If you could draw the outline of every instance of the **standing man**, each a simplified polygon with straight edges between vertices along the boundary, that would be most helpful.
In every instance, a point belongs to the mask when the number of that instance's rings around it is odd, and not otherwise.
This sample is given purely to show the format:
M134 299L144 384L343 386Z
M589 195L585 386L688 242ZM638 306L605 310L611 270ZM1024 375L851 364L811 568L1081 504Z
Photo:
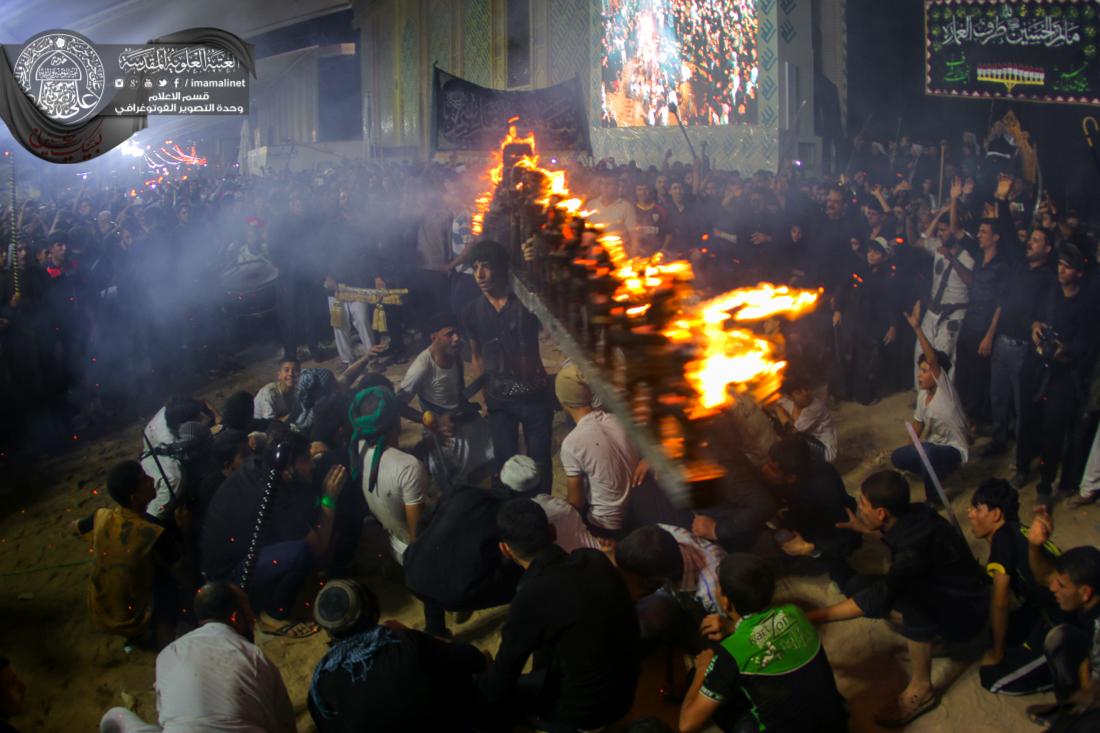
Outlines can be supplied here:
M605 232L622 237L625 248L632 255L639 254L637 243L631 239L637 227L634 205L620 196L618 180L610 173L601 173L598 180L600 196L586 200L586 208L594 211L588 220L594 224L601 224L605 226Z
M1023 364L1031 345L1031 329L1038 305L1047 303L1050 291L1057 284L1057 269L1052 259L1053 233L1038 227L1031 232L1026 244L1026 263L1003 281L998 301L999 318L991 358L990 402L992 407L993 432L992 441L980 452L984 458L1002 454L1008 447L1010 424L1014 414L1017 420L1013 437L1018 443L1020 430L1021 401L1020 380Z
M940 210L921 240L922 246L933 255L932 297L920 326L935 349L953 360L961 325L968 304L971 273L975 263L973 257L961 247L959 240L953 236L950 225L941 219L948 210ZM953 201L962 194L961 187L953 185L951 191ZM922 350L918 342L915 359L919 362ZM930 236L934 230L937 236Z
M666 249L670 239L667 224L667 216L664 209L656 200L653 186L644 180L635 185L635 198L634 210L636 225L632 233L637 255L649 256Z
M319 328L319 311L325 301L322 285L324 273L315 272L318 262L322 259L314 249L314 223L306 216L303 194L296 192L291 194L287 204L287 215L269 241L269 258L279 271L277 312L284 359L297 359L297 347L304 339L309 349L308 355L312 360L318 356Z
M471 348L473 373L478 380L483 378L497 475L508 458L518 453L519 431L522 427L526 450L539 467L542 492L549 493L552 479L551 452L551 431L554 408L549 379L543 366L539 350L539 321L514 297L509 282L509 261L507 251L499 243L485 240L475 244L470 256L475 278L482 296L466 305L462 320Z

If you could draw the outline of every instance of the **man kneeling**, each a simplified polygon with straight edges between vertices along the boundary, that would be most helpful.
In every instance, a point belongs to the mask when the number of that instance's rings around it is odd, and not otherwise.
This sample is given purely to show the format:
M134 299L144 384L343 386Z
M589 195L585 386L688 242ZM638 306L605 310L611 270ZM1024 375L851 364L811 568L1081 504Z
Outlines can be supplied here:
M680 710L679 730L685 733L701 730L712 719L722 731L802 732L839 733L847 730L847 712L818 634L802 612L793 605L771 606L775 588L775 578L765 561L753 555L738 553L725 557L720 564L718 601L721 614L706 617L703 625L704 633L719 644L698 654L695 661L696 676Z

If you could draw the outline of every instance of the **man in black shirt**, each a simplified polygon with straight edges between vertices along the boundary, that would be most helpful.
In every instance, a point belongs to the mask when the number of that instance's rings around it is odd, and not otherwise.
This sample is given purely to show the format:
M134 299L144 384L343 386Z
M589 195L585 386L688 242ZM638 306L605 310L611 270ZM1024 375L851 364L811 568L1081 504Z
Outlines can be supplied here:
M309 571L327 556L333 528L335 503L344 487L347 473L343 466L334 466L324 478L322 497L318 497L311 484L313 467L307 439L297 434L289 433L273 439L263 460L249 459L218 489L210 504L202 533L202 553L203 571L208 580L228 580L240 584L258 514L265 495L268 476L273 469L280 446L285 453L288 467L282 470L272 493L254 568L248 582L247 592L257 608L263 609L258 622L267 632L294 637L309 635L317 630L289 621L294 601Z
M473 645L448 643L390 620L379 624L379 604L373 593L353 581L335 580L323 586L314 603L314 618L332 636L333 644L315 668L307 701L310 715L320 733L355 733L368 730L380 733L415 731L472 731L472 707L473 675L485 669L486 657Z
M772 607L776 579L764 560L750 554L735 554L724 558L719 567L718 601L725 616L708 616L703 625L704 631L717 645L698 654L695 661L696 676L680 710L679 731L689 733L701 730L711 718L722 731L740 731L745 726L768 733L799 733L812 730L821 733L841 733L847 730L847 712L817 632L798 608L790 604Z
M1006 258L999 252L1000 240L995 220L988 219L981 222L977 233L981 256L970 273L960 274L968 286L968 305L961 326L957 344L955 382L972 434L978 425L985 422L989 411L990 377L990 358L999 321L998 300L1007 272Z
M1057 624L1068 620L1048 588L1037 583L1028 563L1028 530L1020 525L1018 513L1019 502L1018 493L1004 479L989 479L982 483L972 496L967 515L974 535L991 543L986 568L992 580L990 623L992 646L983 656L980 674L983 687L991 692L1018 695L1051 689L1051 676L1043 655L1043 643L1048 632ZM1060 551L1049 541L1043 551L1056 556ZM1013 595L1018 605L1011 609Z
M988 591L985 577L961 535L937 513L923 504L910 504L908 481L896 471L883 471L872 475L863 483L858 512L844 526L867 535L881 536L891 554L891 565L885 576L861 576L854 578L848 589L853 591L847 601L806 614L814 623L840 621L862 617L885 618L893 612L900 616L900 633L906 638L912 669L909 683L892 706L876 717L876 721L888 727L901 727L936 706L939 702L930 677L933 640L964 641L974 638L984 627L988 612Z
M526 570L501 631L501 644L495 661L479 681L480 691L491 708L491 719L506 731L512 728L501 708L509 705L511 715L537 717L535 728L553 733L599 728L620 719L631 707L640 670L638 622L634 604L620 575L603 552L581 548L568 555L554 543L553 532L543 509L529 498L516 498L503 505L498 515L502 552ZM533 672L521 676L525 663L534 654Z
M553 395L539 352L539 320L517 300L510 287L508 254L501 244L486 240L475 244L470 258L476 282L483 296L469 303L463 313L464 332L470 339L473 372L478 379L485 378L485 392L497 474L507 459L518 453L518 436L521 425L527 453L539 467L542 493L550 493L552 477L551 452L551 433L554 408Z
M1021 409L1020 378L1023 363L1031 342L1031 330L1038 304L1046 304L1050 291L1056 283L1056 266L1051 260L1053 233L1037 228L1030 234L1026 246L1026 264L1002 279L997 304L999 314L991 361L990 397L993 427L992 441L981 452L982 457L990 457L1005 452L1009 438L1009 427L1014 414L1017 418L1014 438L1018 439Z
M1035 348L1028 350L1021 375L1021 395L1020 436L1017 448L1017 473L1012 482L1017 489L1025 486L1030 465L1035 457L1040 457L1039 500L1049 507L1053 501L1053 484L1065 450L1066 440L1084 397L1081 387L1083 369L1088 366L1086 358L1095 335L1093 323L1093 301L1083 289L1081 281L1084 274L1084 257L1075 246L1067 244L1060 247L1057 266L1058 287L1052 288L1045 303L1039 304L1030 337ZM1075 490L1078 478L1063 470L1060 489L1067 491Z

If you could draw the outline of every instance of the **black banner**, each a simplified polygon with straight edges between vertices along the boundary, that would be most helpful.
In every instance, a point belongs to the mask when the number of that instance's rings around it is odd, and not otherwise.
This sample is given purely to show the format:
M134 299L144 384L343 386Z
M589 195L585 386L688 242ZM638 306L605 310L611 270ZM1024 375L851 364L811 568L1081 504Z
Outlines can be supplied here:
M1092 0L925 0L926 53L925 90L929 95L1100 105L1100 59L1098 55L1100 6Z
M496 150L507 133L510 119L523 132L534 131L539 150L589 150L587 119L578 77L553 86L531 91L502 91L479 86L435 67L433 81L432 112L432 146L434 151L444 152L463 150Z

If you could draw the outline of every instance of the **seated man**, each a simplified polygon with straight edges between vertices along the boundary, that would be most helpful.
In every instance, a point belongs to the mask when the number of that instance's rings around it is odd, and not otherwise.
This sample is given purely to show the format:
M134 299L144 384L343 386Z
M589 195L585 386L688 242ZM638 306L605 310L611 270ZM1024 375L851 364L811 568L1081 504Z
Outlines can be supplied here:
M169 645L157 656L155 684L159 726L146 724L132 712L123 708L109 709L100 722L100 733L154 733L158 731L264 731L270 733L294 733L296 726L294 710L279 670L252 641L254 618L247 596L236 586L222 581L203 585L195 596L194 607L200 626Z
M540 479L537 466L531 457L520 454L507 459L501 471L500 482L513 491L526 496L536 502L544 511L555 532L555 543L568 553L580 548L601 549L600 541L590 532L577 509L562 498L548 494L538 493Z
M446 474L446 484L455 486L466 484L470 476L493 460L493 448L487 419L482 416L477 405L469 402L465 389L465 380L462 359L458 352L461 341L456 318L450 314L437 314L429 325L431 344L412 361L402 380L396 396L404 403L409 403L414 397L418 398L423 414L407 407L404 415L434 431L435 437L425 434L426 441L437 442L445 465L437 466L435 451L429 452L428 459L433 475ZM436 421L430 427L429 411Z
M254 418L258 420L271 419L286 421L299 412L297 393L297 384L301 371L300 362L296 359L284 359L280 361L275 381L267 384L259 390L254 399Z
M970 641L984 628L988 613L989 592L985 576L961 535L944 519L926 505L910 503L908 482L899 472L881 470L864 481L856 515L845 526L866 535L880 536L891 553L891 564L885 576L858 576L848 588L855 590L847 601L806 614L815 624L864 617L885 618L893 612L900 616L900 633L906 638L912 669L908 685L898 697L895 704L878 715L875 720L887 727L901 727L936 706L939 701L930 679L933 641Z
M209 404L186 396L173 395L145 426L140 449L142 468L155 480L155 498L147 509L150 515L158 519L170 519L171 511L196 484L187 487L185 479L198 478L184 475L184 467L179 459L186 451L188 459L194 459L206 447L209 437L209 427L219 419L218 415Z
M696 652L700 647L697 630L704 615L720 613L716 592L718 564L727 555L721 547L684 529L670 525L654 525L634 530L615 546L615 559L637 603L642 638L647 641L661 638Z
M684 733L702 730L711 719L723 731L755 730L770 733L843 733L848 730L846 704L837 689L831 668L817 631L795 605L772 606L776 579L764 560L749 554L733 554L723 559L719 567L719 587L716 593L721 613L705 620L709 638L720 643L701 652L695 659L695 677L680 710L679 730Z
M946 355L935 350L920 327L920 303L918 300L912 313L906 315L907 320L915 332L922 350L917 380L919 389L912 424L913 430L922 440L922 445L932 468L942 482L948 475L966 463L968 455L968 429L962 407L949 373L950 363ZM890 459L896 468L921 475L924 481L926 501L933 505L942 503L914 445L907 444L894 451Z
M639 452L630 441L617 417L604 411L593 408L593 394L576 365L569 363L562 367L555 378L555 394L575 426L561 442L561 460L567 478L567 501L585 516L586 522L595 534L610 537L621 536L626 505L636 469L641 459Z
M983 687L991 692L1016 695L1051 690L1051 676L1043 655L1044 639L1054 626L1070 620L1071 616L1060 611L1053 593L1033 577L1028 560L1028 530L1020 525L1018 492L1004 479L988 479L979 486L972 496L967 515L973 534L991 544L986 569L992 580L990 611L991 647L982 659L980 674ZM1049 541L1042 551L1056 555L1061 552ZM1014 595L1017 605L1012 609Z
M154 478L156 494L146 509L149 515L161 521L172 521L174 509L182 507L192 510L196 507L203 474L212 443L210 430L204 422L190 421L180 425L175 443L158 445L152 451L146 450L140 456L142 469Z
M502 552L524 570L522 580L501 632L501 642L496 659L478 681L481 693L494 712L490 715L502 730L512 730L510 723L518 717L535 716L534 728L552 731L590 730L609 725L625 715L632 705L640 670L638 625L634 607L624 582L604 553L584 548L568 554L554 544L551 526L541 508L530 499L516 498L501 506L498 516ZM524 666L533 655L533 672L523 675Z
M473 645L448 643L390 620L379 625L380 608L373 592L353 581L333 580L320 589L314 604L314 620L328 631L333 643L315 669L307 698L310 715L319 733L366 731L402 733L406 731L472 731L474 675L486 668L486 657Z
M107 475L107 490L117 507L96 509L92 515L71 524L77 535L91 535L93 552L88 598L93 621L98 628L137 641L153 640L158 649L173 640L179 609L177 580L174 569L180 558L179 539L146 513L145 509L154 494L154 482L134 460L114 464Z
M1066 704L1082 714L1100 707L1100 550L1093 546L1085 546L1069 549L1052 560L1045 547L1054 531L1053 519L1041 504L1035 510L1036 515L1028 534L1030 568L1037 582L1047 584L1062 611L1076 616L1075 622L1059 624L1047 634L1044 644L1044 653L1053 678L1054 691L1059 704L1052 706L1039 705L1029 709L1029 716L1038 722L1049 722ZM1096 730L1089 726L1071 730Z
M842 589L853 573L844 559L861 544L860 534L847 529L838 529L836 524L847 520L848 512L857 509L856 501L846 492L843 480L833 465L816 456L801 436L788 436L773 445L769 452L769 460L760 471L773 488L782 505L782 516L774 522L780 527L776 540L789 555L820 558L828 569L831 577Z
M334 465L325 476L320 498L313 486L313 464L309 452L309 443L304 437L285 429L284 433L273 438L263 459L250 458L217 490L206 515L201 541L203 572L207 579L241 581L249 561L249 549L262 503L269 502L259 547L248 580L247 591L261 611L259 625L267 633L295 637L311 635L319 629L290 621L294 601L309 571L327 559L334 523L334 508L346 481L346 469ZM274 471L278 478L269 493L268 479Z
M783 391L784 395L772 409L781 426L786 430L806 437L827 462L832 463L836 458L838 450L837 429L825 401L815 395L808 381L796 376L784 380Z
M395 558L400 563L407 547L416 537L418 523L429 499L427 471L421 461L398 448L400 429L399 403L392 391L384 387L373 387L360 391L354 398L349 409L354 431L349 442L355 457L352 461L353 478L361 483L367 507L388 534Z

